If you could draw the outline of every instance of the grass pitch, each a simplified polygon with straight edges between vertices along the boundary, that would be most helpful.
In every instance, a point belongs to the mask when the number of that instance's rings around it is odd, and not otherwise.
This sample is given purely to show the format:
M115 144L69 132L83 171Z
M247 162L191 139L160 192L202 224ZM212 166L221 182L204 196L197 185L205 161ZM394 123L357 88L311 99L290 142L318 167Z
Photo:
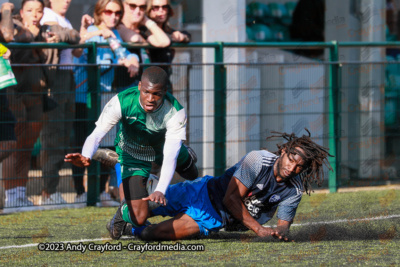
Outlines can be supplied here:
M100 245L107 243L131 247L135 245L146 245L146 242L135 239L127 239L116 241L109 240L105 225L115 212L116 208L99 208L69 209L28 212L0 216L0 266L16 265L23 266L96 265L124 266L129 265L167 265L176 266L209 265L234 265L257 266L261 265L276 266L326 265L330 266L345 265L361 265L396 266L400 265L400 190L385 190L364 192L304 195L290 233L294 243L282 243L271 238L259 238L252 231L242 232L220 232L207 238L174 242L161 242L162 245L190 245L197 244L204 245L204 251L129 251L125 249L121 251L107 251L103 253L96 251L77 252L73 251L39 251L37 244L45 242L60 242L75 241L69 244ZM153 224L162 221L162 216L149 219ZM151 242L147 246L156 245L160 242ZM276 220L267 224L272 226Z

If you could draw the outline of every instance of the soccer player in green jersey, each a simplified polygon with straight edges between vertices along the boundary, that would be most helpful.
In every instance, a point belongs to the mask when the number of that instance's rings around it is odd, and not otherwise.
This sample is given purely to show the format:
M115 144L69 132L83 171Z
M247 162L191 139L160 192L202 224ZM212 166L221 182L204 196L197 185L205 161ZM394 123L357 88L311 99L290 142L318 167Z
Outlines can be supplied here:
M164 70L153 65L144 71L138 86L126 90L113 97L106 105L96 123L96 127L86 140L81 153L67 154L65 161L80 167L90 166L92 157L99 146L101 139L119 122L120 128L115 141L116 152L118 153L121 166L123 192L128 207L122 214L125 221L130 222L134 225L144 225L149 214L148 201L153 201L162 205L166 205L165 192L176 170L184 179L193 180L198 177L198 172L193 154L188 152L188 148L182 143L186 138L186 113L181 104L165 89L169 78ZM146 188L146 183L151 171L152 162L161 165L160 180L154 193L148 195ZM119 228L115 234L120 235Z

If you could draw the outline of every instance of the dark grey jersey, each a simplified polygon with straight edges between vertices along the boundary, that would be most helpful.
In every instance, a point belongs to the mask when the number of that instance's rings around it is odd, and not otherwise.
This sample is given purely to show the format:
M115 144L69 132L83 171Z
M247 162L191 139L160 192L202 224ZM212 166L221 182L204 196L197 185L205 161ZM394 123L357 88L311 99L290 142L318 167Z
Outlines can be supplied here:
M301 179L299 175L286 182L278 183L274 175L273 167L276 161L279 157L274 154L264 150L259 151L253 151L244 156L239 162L225 172L222 176L211 179L208 183L208 189L221 216L225 225L226 226L239 223L229 212L222 202L231 179L235 177L245 186L249 189L248 195L243 200L244 204L252 217L257 220L261 225L270 220L278 208L277 218L287 221L292 221L295 215L297 207L300 202L302 196L303 188Z

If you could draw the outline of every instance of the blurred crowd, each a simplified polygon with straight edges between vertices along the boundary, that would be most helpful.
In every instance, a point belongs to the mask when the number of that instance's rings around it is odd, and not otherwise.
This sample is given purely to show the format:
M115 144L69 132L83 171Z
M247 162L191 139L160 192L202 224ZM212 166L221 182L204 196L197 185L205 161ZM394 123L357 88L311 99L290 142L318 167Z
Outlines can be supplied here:
M31 207L35 204L27 198L26 189L34 146L40 139L42 179L41 200L34 205L62 204L67 202L57 190L59 182L59 172L64 162L64 155L74 148L81 147L88 133L88 108L89 88L87 68L82 65L88 62L88 52L84 49L66 49L44 48L14 49L1 46L0 55L3 60L20 65L12 67L12 73L6 74L15 77L17 84L0 89L0 162L2 162L2 185L5 191L4 208L19 207ZM72 0L23 0L18 13L12 3L5 3L1 5L0 43L31 43L35 42L81 44L86 42L109 43L109 47L98 47L96 61L101 67L100 89L102 93L102 107L116 93L137 85L145 63L171 63L174 57L174 51L169 45L174 42L190 42L190 33L172 28L169 22L174 13L169 0L98 0L95 5L93 14L82 15L80 29L74 29L66 15ZM84 168L73 167L73 180L76 193L75 202L86 202L87 196L83 182ZM114 202L106 188L111 172L103 165L100 186L100 201L105 204ZM148 44L155 48L145 49L134 47L121 47L120 42ZM172 71L171 66L161 64L170 77ZM47 67L34 66L34 64L58 64ZM168 84L168 92L173 93L172 83ZM103 145L112 147L112 143Z

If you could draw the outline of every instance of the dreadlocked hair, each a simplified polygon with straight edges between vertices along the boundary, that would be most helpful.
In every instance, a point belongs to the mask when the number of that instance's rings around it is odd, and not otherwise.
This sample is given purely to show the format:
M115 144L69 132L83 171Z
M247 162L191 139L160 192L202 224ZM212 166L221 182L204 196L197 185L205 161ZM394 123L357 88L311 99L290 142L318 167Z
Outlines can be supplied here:
M271 138L278 137L285 138L288 142L281 145L277 144L278 151L274 152L275 154L280 156L283 150L287 153L288 156L297 154L305 161L306 167L300 176L302 180L304 189L309 196L312 190L312 183L314 182L320 187L324 179L323 165L325 165L329 170L333 170L328 160L328 156L333 157L328 151L329 149L324 147L317 144L311 140L311 133L305 128L309 136L304 135L301 137L297 137L293 132L292 134L277 132L271 132L278 135L273 135L267 138L267 140ZM301 148L304 152L304 153L295 148L297 147Z

